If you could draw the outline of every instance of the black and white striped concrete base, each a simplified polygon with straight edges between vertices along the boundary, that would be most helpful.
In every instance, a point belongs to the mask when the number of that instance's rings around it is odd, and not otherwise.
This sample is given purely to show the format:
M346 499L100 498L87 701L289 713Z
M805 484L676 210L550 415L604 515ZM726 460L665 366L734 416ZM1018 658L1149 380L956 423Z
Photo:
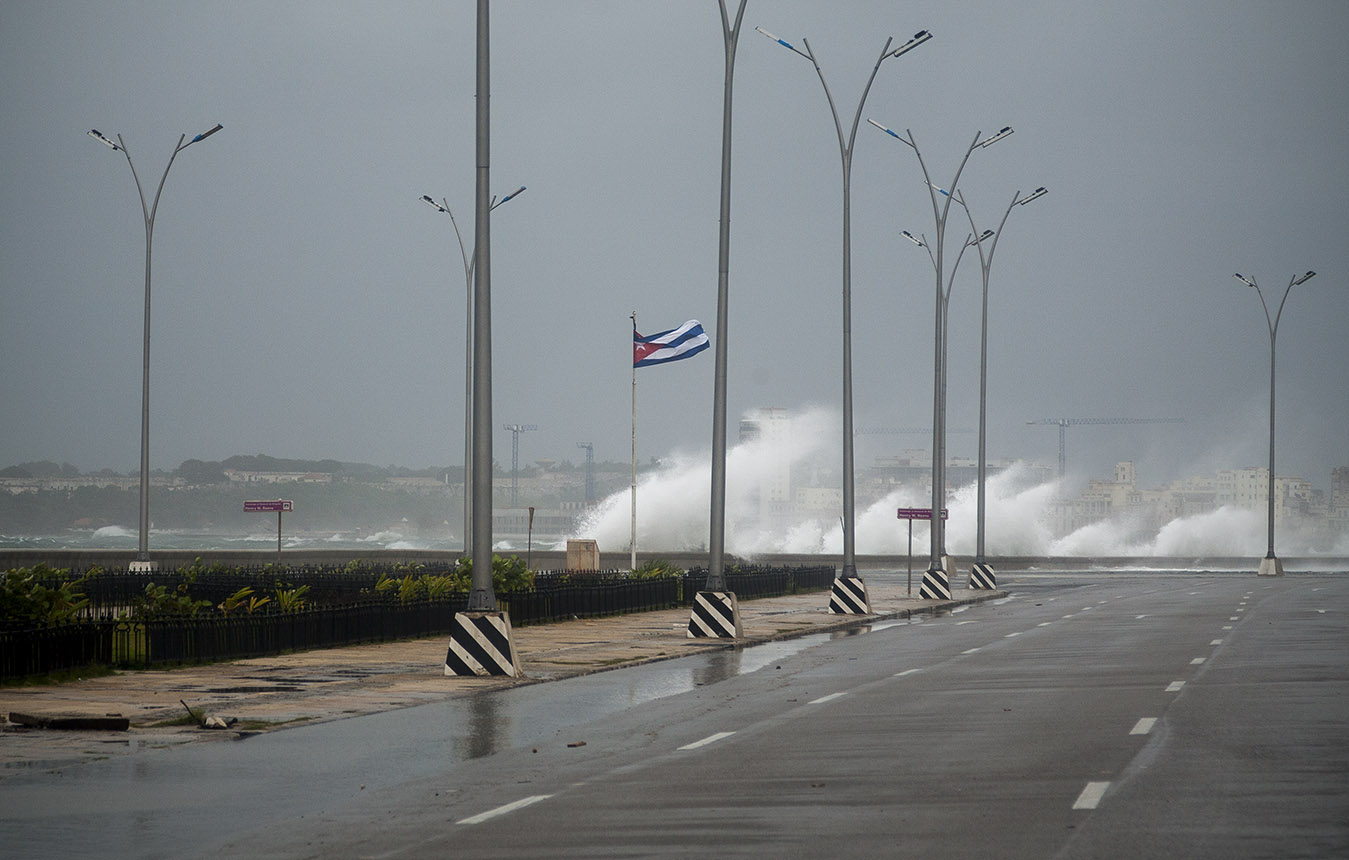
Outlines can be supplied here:
M497 676L518 677L521 673L517 655L514 650L508 613L491 611L487 612L462 612L455 615L444 671L446 676Z
M864 581L859 577L837 577L832 584L829 608L832 614L871 614L871 608L868 591Z
M687 638L743 638L743 633L736 595L731 592L719 592L703 591L696 594L687 631Z
M929 570L923 574L918 596L922 599L951 600L951 591L949 578L945 570Z
M970 589L979 590L993 590L997 588L996 576L992 566L985 563L974 563L971 567L968 585Z

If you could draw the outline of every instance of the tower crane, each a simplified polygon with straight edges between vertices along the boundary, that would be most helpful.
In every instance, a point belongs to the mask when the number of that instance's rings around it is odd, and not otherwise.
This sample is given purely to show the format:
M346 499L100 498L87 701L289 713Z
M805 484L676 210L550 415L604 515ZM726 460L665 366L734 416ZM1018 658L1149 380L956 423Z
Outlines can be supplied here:
M581 443L577 442L577 447L586 450L585 495L585 502L587 506L593 504L595 500L595 485L593 469L594 465L594 448L593 444L589 442Z
M518 473L518 452L519 436L521 432L538 430L537 424L505 424L502 428L513 433L512 444L512 477L510 503L511 508L517 507Z
M1043 418L1026 422L1030 425L1053 425L1059 427L1058 470L1060 485L1064 479L1066 470L1066 428L1070 426L1083 425L1183 423L1184 419L1176 418Z

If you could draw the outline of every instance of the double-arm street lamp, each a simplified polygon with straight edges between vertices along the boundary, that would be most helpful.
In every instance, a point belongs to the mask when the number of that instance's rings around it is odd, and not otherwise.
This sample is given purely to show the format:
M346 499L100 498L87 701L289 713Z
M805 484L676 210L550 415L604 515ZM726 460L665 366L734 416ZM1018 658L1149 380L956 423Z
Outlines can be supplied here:
M472 459L472 393L473 371L473 280L474 258L468 253L456 220L446 201L438 203L428 195L423 195L419 198L428 205L450 217L461 252L466 281L465 352L465 382L464 473L463 477L464 497L464 554L471 553L470 539L472 519L471 489ZM523 186L499 200L494 198L489 207L490 211L514 198L527 189Z
M981 240L978 248L982 274L982 293L978 451L977 496L977 527L976 556L971 568L971 587L992 589L996 587L995 573L988 564L985 555L986 459L986 418L988 295L989 274L997 244L1003 233L1003 228L1013 208L1023 206L1047 193L1047 189L1042 186L1023 198L1019 190L1015 192L996 231L986 231L981 239L992 237L986 246ZM955 198L966 212L972 232L977 232L974 219L961 193Z
M881 64L887 59L903 55L933 37L925 30L918 32L908 41L896 49L891 50L892 38L887 39L862 92L850 130L846 138L835 104L821 69L807 41L803 38L804 51L756 26L760 33L811 62L824 89L837 132L842 164L843 186L843 253L842 276L843 328L843 553L842 579L856 579L852 382L851 329L850 175L855 137L864 103Z
M145 274L143 340L139 521L139 539L137 555L131 566L131 570L153 570L156 566L150 561L148 547L149 513L149 397L150 363L151 277L151 259L153 228L160 195L173 162L179 152L221 130L224 126L218 124L187 141L185 134L181 135L166 166L152 201L148 203L130 154L121 136L117 134L115 142L95 129L89 131L88 135L125 156L132 172L142 207L145 232Z
M869 123L910 147L917 156L931 200L936 227L935 252L932 259L936 274L934 344L933 464L930 565L920 587L920 597L931 599L950 599L949 575L945 568L944 522L940 512L945 502L945 424L946 302L950 290L943 287L943 253L946 221L953 195L957 193L959 180L965 166L975 149L988 147L1013 133L1012 127L1006 127L986 138L977 132L960 162L948 189L934 184L912 132L906 129L907 137L870 119Z
M1275 350L1278 327L1284 305L1292 287L1302 284L1316 275L1315 271L1308 271L1303 275L1293 277L1285 290L1275 314L1271 317L1268 304L1264 300L1263 294L1254 279L1249 279L1238 273L1233 276L1256 291L1266 317L1270 341L1270 398L1269 421L1269 457L1267 499L1268 505L1267 554L1260 564L1258 575L1279 576L1283 573L1281 562L1275 555L1274 540L1275 500Z

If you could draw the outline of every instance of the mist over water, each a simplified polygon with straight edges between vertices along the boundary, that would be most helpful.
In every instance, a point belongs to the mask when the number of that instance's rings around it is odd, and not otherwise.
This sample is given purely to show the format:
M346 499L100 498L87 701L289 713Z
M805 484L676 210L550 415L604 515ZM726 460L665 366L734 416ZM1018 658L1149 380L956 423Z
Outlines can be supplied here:
M1266 550L1266 512L1231 507L1173 520L1156 530L1123 514L1096 522L1059 538L1052 527L1057 490L1054 482L1037 483L1028 464L1019 462L986 479L985 550L991 556L1262 556ZM838 488L840 419L832 411L815 406L789 418L789 432L727 446L726 552L747 558L774 553L842 553L841 505L774 518L761 514L761 489L789 467L794 487L815 485ZM659 468L640 477L637 489L637 548L644 552L706 550L710 526L710 450L697 453L677 452L664 459ZM867 466L857 473L856 550L859 555L904 555L908 550L908 524L895 516L898 507L927 507L932 502L929 488L902 486L867 504ZM595 538L603 551L619 551L629 547L631 531L631 493L624 489L605 498L578 528L575 537ZM955 488L947 505L946 551L957 556L974 556L977 540L977 486L973 483ZM1341 534L1331 547L1310 528L1281 522L1277 534L1279 555L1349 555L1349 536ZM913 522L913 554L918 557L930 555L928 524Z

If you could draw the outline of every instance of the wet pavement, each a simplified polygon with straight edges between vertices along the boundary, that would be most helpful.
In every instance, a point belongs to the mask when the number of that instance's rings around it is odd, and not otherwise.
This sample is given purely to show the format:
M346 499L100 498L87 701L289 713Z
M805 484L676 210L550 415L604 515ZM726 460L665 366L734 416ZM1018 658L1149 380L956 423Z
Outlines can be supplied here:
M515 679L445 677L442 670L449 636L323 650L163 670L131 671L55 685L0 689L0 714L18 713L54 717L126 717L132 728L123 732L29 729L5 722L0 733L0 778L32 768L56 767L154 748L223 740L439 702L467 708L476 694L718 651L731 657L706 661L696 679L688 669L644 672L619 693L630 703L718 680L711 675L751 671L763 662L807 646L803 639L866 629L896 619L948 611L963 605L1004 596L1003 592L955 590L951 602L912 598L902 580L881 575L866 579L874 614L867 616L832 615L828 610L828 591L739 602L745 638L738 640L688 639L686 633L690 610L684 608L516 628L512 634L525 677ZM167 725L187 716L183 702L196 712L236 721L227 729L201 729L194 725ZM477 740L488 752L497 741Z

